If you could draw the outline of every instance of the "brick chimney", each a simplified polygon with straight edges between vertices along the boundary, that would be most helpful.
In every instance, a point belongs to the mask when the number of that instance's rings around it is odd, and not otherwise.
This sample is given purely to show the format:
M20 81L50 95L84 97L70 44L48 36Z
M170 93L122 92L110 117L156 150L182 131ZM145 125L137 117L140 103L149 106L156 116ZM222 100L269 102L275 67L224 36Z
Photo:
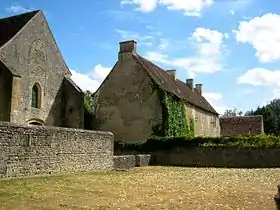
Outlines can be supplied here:
M119 43L120 46L119 51L119 61L124 59L126 58L130 58L131 56L131 54L136 54L137 42L133 40L128 40L130 41L124 41Z
M193 91L194 89L193 85L194 79L190 78L188 79L186 79L186 84L189 85L189 86Z
M166 70L166 72L170 75L175 79L176 79L176 70L172 69L170 70Z
M201 96L202 94L202 86L204 85L200 84L195 84L195 88L200 94Z

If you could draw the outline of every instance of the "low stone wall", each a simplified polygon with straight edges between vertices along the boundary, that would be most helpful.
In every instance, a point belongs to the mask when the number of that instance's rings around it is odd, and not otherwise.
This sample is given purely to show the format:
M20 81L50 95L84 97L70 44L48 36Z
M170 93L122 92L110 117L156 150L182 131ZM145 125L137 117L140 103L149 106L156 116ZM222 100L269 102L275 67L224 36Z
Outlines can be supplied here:
M223 167L246 168L261 168L280 167L280 148L214 148L206 147L204 148L191 148L187 149L183 148L179 148L173 149L169 151L157 151L152 153L151 165L171 165L178 166L201 167Z
M73 129L53 127L22 125L12 123L0 122L0 177L10 177L41 174L47 174L65 172L67 172L101 170L113 170L113 145L114 137L112 133L107 132Z
M119 170L123 170L130 169L134 168L136 164L136 160L134 155L122 155L118 156L114 156L114 169Z
M135 154L136 162L136 167L138 167L149 166L151 157L151 155L147 154L137 154L136 156Z

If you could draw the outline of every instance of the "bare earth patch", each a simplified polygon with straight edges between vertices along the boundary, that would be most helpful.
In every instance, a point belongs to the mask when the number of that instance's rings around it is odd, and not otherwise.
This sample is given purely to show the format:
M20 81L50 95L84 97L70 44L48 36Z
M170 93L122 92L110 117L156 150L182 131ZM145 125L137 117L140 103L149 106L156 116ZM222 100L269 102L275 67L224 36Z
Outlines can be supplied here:
M55 210L62 209L185 209L263 209L267 210L276 208L272 197L276 192L276 186L280 181L280 169L232 169L210 168L191 168L169 167L149 167L145 168L137 168L130 171L97 172L89 173L83 173L68 175L41 177L4 180L0 180L0 209L17 209L21 210L30 209L51 209Z

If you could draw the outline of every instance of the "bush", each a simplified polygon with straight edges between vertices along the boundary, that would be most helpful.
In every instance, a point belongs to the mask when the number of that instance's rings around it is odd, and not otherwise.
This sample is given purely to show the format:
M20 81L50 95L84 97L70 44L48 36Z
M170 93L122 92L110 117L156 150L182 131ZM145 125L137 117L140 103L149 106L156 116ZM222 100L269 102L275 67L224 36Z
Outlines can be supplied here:
M123 151L129 151L150 152L158 150L168 150L175 147L189 148L192 147L233 147L237 148L252 147L262 148L275 147L280 147L280 137L271 135L258 135L254 136L245 136L223 137L153 137L149 139L144 143L135 143L119 142L115 147L115 149Z

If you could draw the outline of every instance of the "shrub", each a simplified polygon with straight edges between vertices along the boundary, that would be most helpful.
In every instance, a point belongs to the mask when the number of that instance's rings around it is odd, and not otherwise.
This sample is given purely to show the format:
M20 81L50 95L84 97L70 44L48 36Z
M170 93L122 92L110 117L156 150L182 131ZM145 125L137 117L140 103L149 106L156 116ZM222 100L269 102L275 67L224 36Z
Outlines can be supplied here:
M158 150L168 150L175 147L187 148L194 147L233 147L237 148L252 147L262 148L275 147L280 147L280 137L271 135L257 135L255 136L244 136L222 137L183 137L153 137L149 139L144 143L137 142L135 143L119 142L116 149L123 151L129 151L150 152Z

